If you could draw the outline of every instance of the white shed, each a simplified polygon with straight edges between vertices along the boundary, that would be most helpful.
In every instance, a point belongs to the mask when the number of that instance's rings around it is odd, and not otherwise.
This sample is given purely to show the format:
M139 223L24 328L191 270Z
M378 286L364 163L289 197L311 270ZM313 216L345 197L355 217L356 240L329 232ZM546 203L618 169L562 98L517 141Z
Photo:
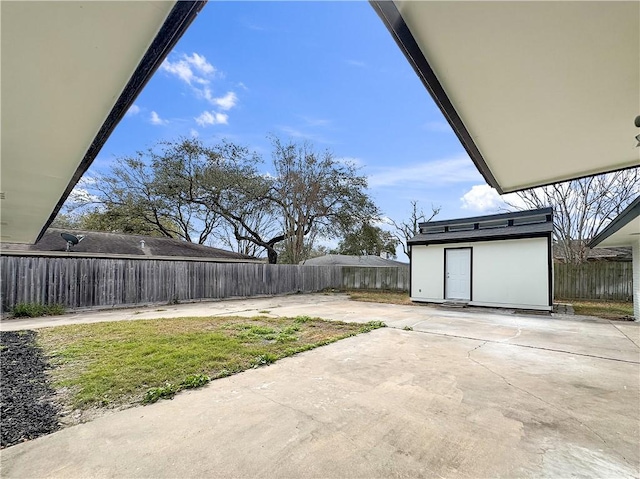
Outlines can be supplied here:
M503 307L551 311L553 304L553 275L552 252L553 216L551 208L533 210L477 217L423 223L419 225L421 232L409 241L411 249L411 276L410 295L412 301L440 303L449 302L463 303L476 306Z

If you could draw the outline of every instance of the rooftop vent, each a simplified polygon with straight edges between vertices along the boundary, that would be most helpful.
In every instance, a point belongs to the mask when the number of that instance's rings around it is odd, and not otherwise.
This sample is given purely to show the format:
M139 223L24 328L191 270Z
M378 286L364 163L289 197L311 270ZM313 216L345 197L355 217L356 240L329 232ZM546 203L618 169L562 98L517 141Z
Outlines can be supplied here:
M443 226L425 226L420 228L420 232L423 234L445 233L445 227Z
M516 226L544 223L547 222L547 215L535 215L533 216L527 216L513 219L513 225Z
M472 223L469 223L465 224L459 224L451 225L448 227L448 231L451 232L469 231L474 229L474 224Z
M485 229L504 228L508 226L510 222L506 219L502 219L500 220L485 221L479 222L478 228L481 229Z

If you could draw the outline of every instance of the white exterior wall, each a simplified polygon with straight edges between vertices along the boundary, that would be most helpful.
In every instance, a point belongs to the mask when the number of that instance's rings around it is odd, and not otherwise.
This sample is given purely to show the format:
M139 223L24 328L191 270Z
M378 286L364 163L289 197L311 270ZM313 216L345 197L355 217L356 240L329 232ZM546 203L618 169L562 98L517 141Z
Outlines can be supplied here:
M532 238L463 243L454 243L443 245L413 246L411 262L411 299L415 301L436 302L444 302L444 260L446 248L472 247L472 277L470 305L550 310L549 299L549 255L547 238Z
M411 270L411 288L410 295L412 300L432 302L440 302L444 300L444 248L440 245L434 245L430 246L412 246L410 266Z
M634 317L636 321L640 321L640 239L639 237L632 246L633 264L633 297L634 313Z

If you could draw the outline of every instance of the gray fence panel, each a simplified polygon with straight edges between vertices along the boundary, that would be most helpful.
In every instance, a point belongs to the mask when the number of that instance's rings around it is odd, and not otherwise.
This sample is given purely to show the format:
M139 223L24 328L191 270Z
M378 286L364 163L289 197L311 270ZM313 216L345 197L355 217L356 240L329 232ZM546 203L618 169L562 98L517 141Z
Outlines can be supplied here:
M572 264L558 263L554 264L554 293L556 299L583 299L631 301L633 294L633 275L631 262L611 262L599 261L576 265Z
M9 310L17 303L62 304L69 308L114 306L239 297L320 291L328 288L409 290L409 266L398 268L284 265L275 265L251 263L222 263L126 258L63 258L32 256L1 256L0 261L0 275L3 312Z

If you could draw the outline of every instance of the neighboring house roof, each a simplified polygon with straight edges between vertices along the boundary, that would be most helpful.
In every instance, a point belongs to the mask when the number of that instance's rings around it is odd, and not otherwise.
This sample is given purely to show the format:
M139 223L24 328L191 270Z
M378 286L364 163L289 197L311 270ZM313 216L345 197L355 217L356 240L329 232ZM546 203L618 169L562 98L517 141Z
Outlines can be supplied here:
M628 206L601 232L587 245L592 248L602 244L604 246L618 246L631 245L640 238L640 196L639 196Z
M406 266L409 264L387 259L377 256L369 255L363 256L359 256L335 254L330 254L323 256L309 259L300 263L304 265L320 266L325 265L358 266L385 267L395 267Z
M599 248L591 249L587 248L585 252L585 259L589 261L597 261L601 260L612 261L632 261L632 249L629 247L610 247L608 248ZM553 256L554 260L562 261L566 261L564 248L554 242L553 247ZM578 244L574 245L571 246L577 250L579 246Z
M36 244L30 245L2 243L2 252L12 251L45 252L63 253L70 256L97 255L118 255L152 257L169 257L215 259L223 261L257 261L256 258L238 253L170 238L102 232L79 230L63 230L50 227ZM67 244L60 234L64 232L70 233L76 236L84 234L84 238L66 254Z
M459 242L541 237L549 236L553 231L553 208L540 209L458 219L420 223L420 233L408 241L409 244L418 245L438 244Z

